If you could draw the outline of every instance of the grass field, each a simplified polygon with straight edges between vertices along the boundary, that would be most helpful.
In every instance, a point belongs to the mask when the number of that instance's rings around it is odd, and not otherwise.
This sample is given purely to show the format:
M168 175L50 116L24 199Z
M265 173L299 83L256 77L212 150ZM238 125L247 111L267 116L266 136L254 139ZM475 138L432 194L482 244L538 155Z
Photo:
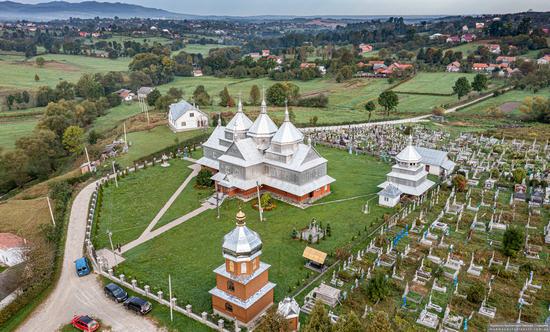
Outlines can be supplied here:
M450 94L454 92L452 88L458 78L463 77L467 77L471 82L473 79L476 73L455 73L437 72L433 73L427 72L419 72L413 79L401 85L393 90L397 92L401 91L423 93L427 93Z
M306 226L314 217L325 225L330 222L333 235L314 247L329 253L348 242L359 233L379 222L382 215L390 210L381 208L375 205L377 186L383 180L390 166L370 157L349 155L344 151L320 147L319 151L328 161L328 173L337 179L332 187L333 193L321 201L327 204L313 206L304 210L279 202L276 210L264 213L265 221L260 223L257 210L253 210L250 203L243 203L237 200L228 200L221 206L221 219L216 219L216 210L210 210L163 234L156 238L137 247L125 254L126 260L119 269L118 273L122 273L143 283L165 290L165 282L169 272L172 276L173 288L179 303L191 303L195 311L210 310L210 297L207 291L215 285L215 280L212 270L224 262L220 252L223 235L234 228L234 217L240 206L247 215L247 225L261 235L263 243L263 261L272 265L270 272L270 280L276 283L275 300L279 300L299 285L312 273L303 267L302 252L307 243L294 240L290 237L293 228L300 229ZM371 200L371 213L365 216L361 210L367 200ZM363 196L357 199L330 203L328 202L357 196ZM105 201L113 198L105 195Z
M30 118L24 117L26 118L20 119L13 118L9 120L3 121L0 120L0 146L6 150L12 149L15 147L15 143L18 139L31 133L34 129L38 121L38 119L34 117Z
M120 105L110 109L105 115L98 118L94 121L92 128L98 132L98 133L102 133L110 130L114 128L122 121L141 112L140 106L136 101L131 103L124 103Z
M120 58L115 60L107 59L72 55L54 54L48 54L46 55L41 55L47 62L42 68L35 65L35 57L27 60L22 56L5 55L0 57L0 87L5 87L25 89L30 89L45 85L54 87L60 80L67 80L75 83L83 73L92 73L114 71L122 71L127 70L130 58ZM35 82L35 73L39 76L40 80Z
M24 237L34 238L36 236L43 236L39 225L51 223L50 215L45 197L29 200L19 200L13 199L0 203L0 232L11 232Z
M203 44L205 45L198 44L187 44L183 49L176 51L173 52L173 54L177 54L181 51L185 51L187 53L191 53L202 54L203 56L207 56L209 52L210 49L227 47L231 47L227 45L215 44Z
M126 41L132 41L142 43L146 43L150 44L157 43L166 44L172 41L168 38L156 36L146 37L138 37L118 35L114 35L108 38L91 38L93 39L86 38L86 44L96 43L101 41L110 42L115 41L119 43L122 43Z
M98 248L109 247L109 240L106 234L107 230L113 232L113 242L124 244L138 237L153 219L160 209L191 172L188 161L172 160L170 167L165 168L158 166L134 173L130 173L127 177L120 179L118 189L113 183L104 189L104 200L100 211L101 215L101 222L97 226L96 244Z
M176 144L176 140L182 141L203 134L202 130L174 133L165 125L161 125L147 131L132 132L127 134L131 146L128 153L124 154L117 158L117 162L121 164L124 167L133 165L133 161L172 145Z

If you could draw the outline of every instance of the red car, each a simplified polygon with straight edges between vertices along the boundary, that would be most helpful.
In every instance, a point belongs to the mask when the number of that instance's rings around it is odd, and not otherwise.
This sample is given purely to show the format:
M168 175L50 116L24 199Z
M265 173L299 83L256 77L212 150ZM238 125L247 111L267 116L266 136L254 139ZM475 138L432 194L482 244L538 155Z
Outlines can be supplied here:
M88 332L92 332L97 330L100 328L100 324L95 320L89 316L85 315L80 315L82 316L74 316L74 317L71 322L71 325L77 329L83 331Z

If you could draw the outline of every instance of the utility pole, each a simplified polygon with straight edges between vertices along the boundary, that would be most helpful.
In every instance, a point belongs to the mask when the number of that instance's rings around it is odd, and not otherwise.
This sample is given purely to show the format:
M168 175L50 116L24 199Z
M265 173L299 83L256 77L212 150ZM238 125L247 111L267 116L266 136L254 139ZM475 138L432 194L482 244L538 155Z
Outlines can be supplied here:
M112 240L112 232L108 230L107 229L107 234L109 238L110 243L114 258L115 264L115 266L118 265L117 260L116 254L114 248Z
M115 161L112 161L112 168L114 176L115 182L116 187L118 188L117 172L116 173L115 165Z
M48 206L52 222L55 228L56 225L53 212L49 198L49 196L46 196Z
M124 121L123 125L124 135L124 141L126 145L127 146L128 146L127 135L126 126Z
M260 217L260 221L263 221L263 210L261 205L261 201L259 187L259 183L260 182L256 181L257 189L257 195L259 211Z

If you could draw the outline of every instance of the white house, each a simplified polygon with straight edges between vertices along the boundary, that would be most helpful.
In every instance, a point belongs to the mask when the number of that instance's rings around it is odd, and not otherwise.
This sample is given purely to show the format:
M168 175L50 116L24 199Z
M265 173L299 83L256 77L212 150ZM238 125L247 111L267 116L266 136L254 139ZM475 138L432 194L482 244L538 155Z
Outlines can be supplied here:
M444 151L421 147L416 146L416 150L421 156L421 163L425 165L425 170L430 174L446 177L454 170L456 164L448 158L448 153Z
M383 190L378 193L379 197L379 205L389 207L393 207L397 205L399 203L402 192L394 185L390 183L383 189Z
M207 115L198 108L190 104L186 101L182 100L182 101L170 105L168 115L168 120L170 129L175 132L178 132L208 127L209 120Z
M537 64L540 65L546 65L550 63L550 55L546 55L542 57L537 60Z
M26 257L25 256L27 248L26 240L14 234L10 233L0 233L0 265L11 267L21 263L25 261Z

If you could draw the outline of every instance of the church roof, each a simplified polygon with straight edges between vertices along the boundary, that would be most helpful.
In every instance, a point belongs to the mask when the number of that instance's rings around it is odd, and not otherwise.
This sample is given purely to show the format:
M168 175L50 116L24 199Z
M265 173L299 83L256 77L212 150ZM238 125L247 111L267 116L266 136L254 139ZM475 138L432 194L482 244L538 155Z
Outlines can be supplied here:
M434 165L442 167L448 170L454 169L455 163L448 159L446 151L437 150L423 147L416 147L417 152L421 155L422 159L421 161L423 164Z
M298 303L292 298L288 297L286 297L278 304L278 308L277 312L286 319L296 317L299 315L300 311L300 307Z
M298 130L290 121L288 109L287 107L285 110L285 119L283 123L272 138L272 142L283 145L288 144L297 143L303 141L304 136L301 131Z
M222 247L224 255L228 255L234 258L245 258L250 257L261 252L262 242L258 234L247 227L244 221L246 217L241 210L237 215L237 226L232 231L225 235Z
M417 163L421 161L422 157L417 151L413 145L412 144L412 136L409 136L409 142L407 146L396 156L396 160L400 162L408 162Z
M383 190L378 193L379 196L389 197L392 198L399 197L402 193L396 186L391 183L389 183Z
M241 132L245 132L252 126L253 122L246 116L242 110L242 103L239 99L238 106L238 108L236 113L234 116L226 126L226 130Z
M268 115L267 112L267 107L264 99L262 102L261 111L259 115L250 128L249 127L248 135L252 137L269 137L276 133L278 129L276 125Z

